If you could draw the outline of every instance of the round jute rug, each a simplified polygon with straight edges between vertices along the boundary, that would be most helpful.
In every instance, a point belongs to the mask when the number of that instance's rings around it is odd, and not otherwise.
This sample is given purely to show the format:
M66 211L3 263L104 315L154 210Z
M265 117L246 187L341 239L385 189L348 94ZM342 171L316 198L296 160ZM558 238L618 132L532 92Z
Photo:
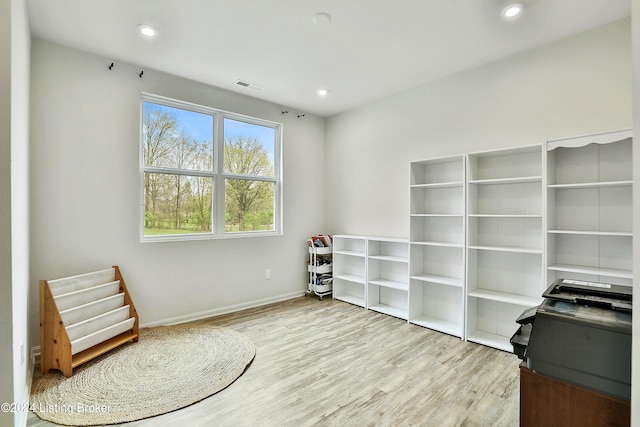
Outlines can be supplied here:
M67 378L57 371L53 371L36 380L32 386L30 406L41 419L64 425L84 426L123 423L150 417L173 411L195 403L225 388L233 382L244 372L255 356L255 345L243 335L230 329L203 325L179 325L173 326L141 329L139 342L126 344L75 369L73 377Z

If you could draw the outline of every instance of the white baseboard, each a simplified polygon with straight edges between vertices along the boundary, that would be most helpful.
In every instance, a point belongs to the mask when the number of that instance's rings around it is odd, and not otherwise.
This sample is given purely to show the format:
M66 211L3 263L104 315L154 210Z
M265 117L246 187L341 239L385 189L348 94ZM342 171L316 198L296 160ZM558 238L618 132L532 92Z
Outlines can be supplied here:
M243 303L200 312L192 313L186 315L173 317L139 324L141 328L179 324L234 312L279 302L299 297L305 294L303 290L289 293L258 300L251 301ZM32 348L32 360L41 355L40 346L36 346Z
M33 374L35 367L35 356L34 349L32 349L27 368L27 373L26 382L27 386L25 389L25 396L23 396L23 400L20 402L30 402L30 395L31 387L33 383ZM16 413L16 417L14 421L14 426L21 426L26 427L27 425L29 411L20 411ZM39 346L38 349L39 352Z
M203 311L181 316L172 317L151 322L141 323L139 327L150 327L172 325L179 324L211 317L235 312L251 308L258 307L299 297L305 294L302 290L290 293L267 298L219 308L211 310Z

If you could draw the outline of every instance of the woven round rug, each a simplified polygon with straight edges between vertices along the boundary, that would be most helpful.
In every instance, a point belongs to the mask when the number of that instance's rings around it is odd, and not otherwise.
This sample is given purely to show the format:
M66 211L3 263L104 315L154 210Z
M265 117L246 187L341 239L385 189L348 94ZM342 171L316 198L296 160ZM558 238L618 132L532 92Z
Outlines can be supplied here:
M84 426L122 423L151 417L176 410L205 399L233 383L247 368L255 356L255 346L247 337L231 329L204 325L179 325L174 326L140 329L139 342L126 344L76 368L72 377L66 378L58 371L53 371L34 381L31 392L30 407L41 419L64 425Z

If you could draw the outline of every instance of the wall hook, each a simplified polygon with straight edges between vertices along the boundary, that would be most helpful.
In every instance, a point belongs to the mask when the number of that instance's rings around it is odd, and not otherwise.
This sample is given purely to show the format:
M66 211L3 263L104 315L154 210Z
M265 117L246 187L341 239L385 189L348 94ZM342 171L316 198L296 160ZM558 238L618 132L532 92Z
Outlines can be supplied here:
M298 119L302 119L305 118L306 114L302 113L303 114L298 114L297 117Z
M288 110L284 110L281 112L283 116L284 115L285 115L289 113L289 111Z
M142 78L144 73L144 71L142 70L139 75L139 78Z
M110 69L111 71L114 66L114 63L112 62L108 67L109 71Z

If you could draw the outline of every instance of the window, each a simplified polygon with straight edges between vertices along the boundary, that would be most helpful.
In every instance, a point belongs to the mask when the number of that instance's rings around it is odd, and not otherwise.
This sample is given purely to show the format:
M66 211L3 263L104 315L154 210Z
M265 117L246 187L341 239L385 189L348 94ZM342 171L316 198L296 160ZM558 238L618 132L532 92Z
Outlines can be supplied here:
M141 224L143 241L164 240L179 240L268 234L279 234L281 230L281 189L280 175L281 125L274 123L173 100L143 94L141 105L141 173L143 201Z

